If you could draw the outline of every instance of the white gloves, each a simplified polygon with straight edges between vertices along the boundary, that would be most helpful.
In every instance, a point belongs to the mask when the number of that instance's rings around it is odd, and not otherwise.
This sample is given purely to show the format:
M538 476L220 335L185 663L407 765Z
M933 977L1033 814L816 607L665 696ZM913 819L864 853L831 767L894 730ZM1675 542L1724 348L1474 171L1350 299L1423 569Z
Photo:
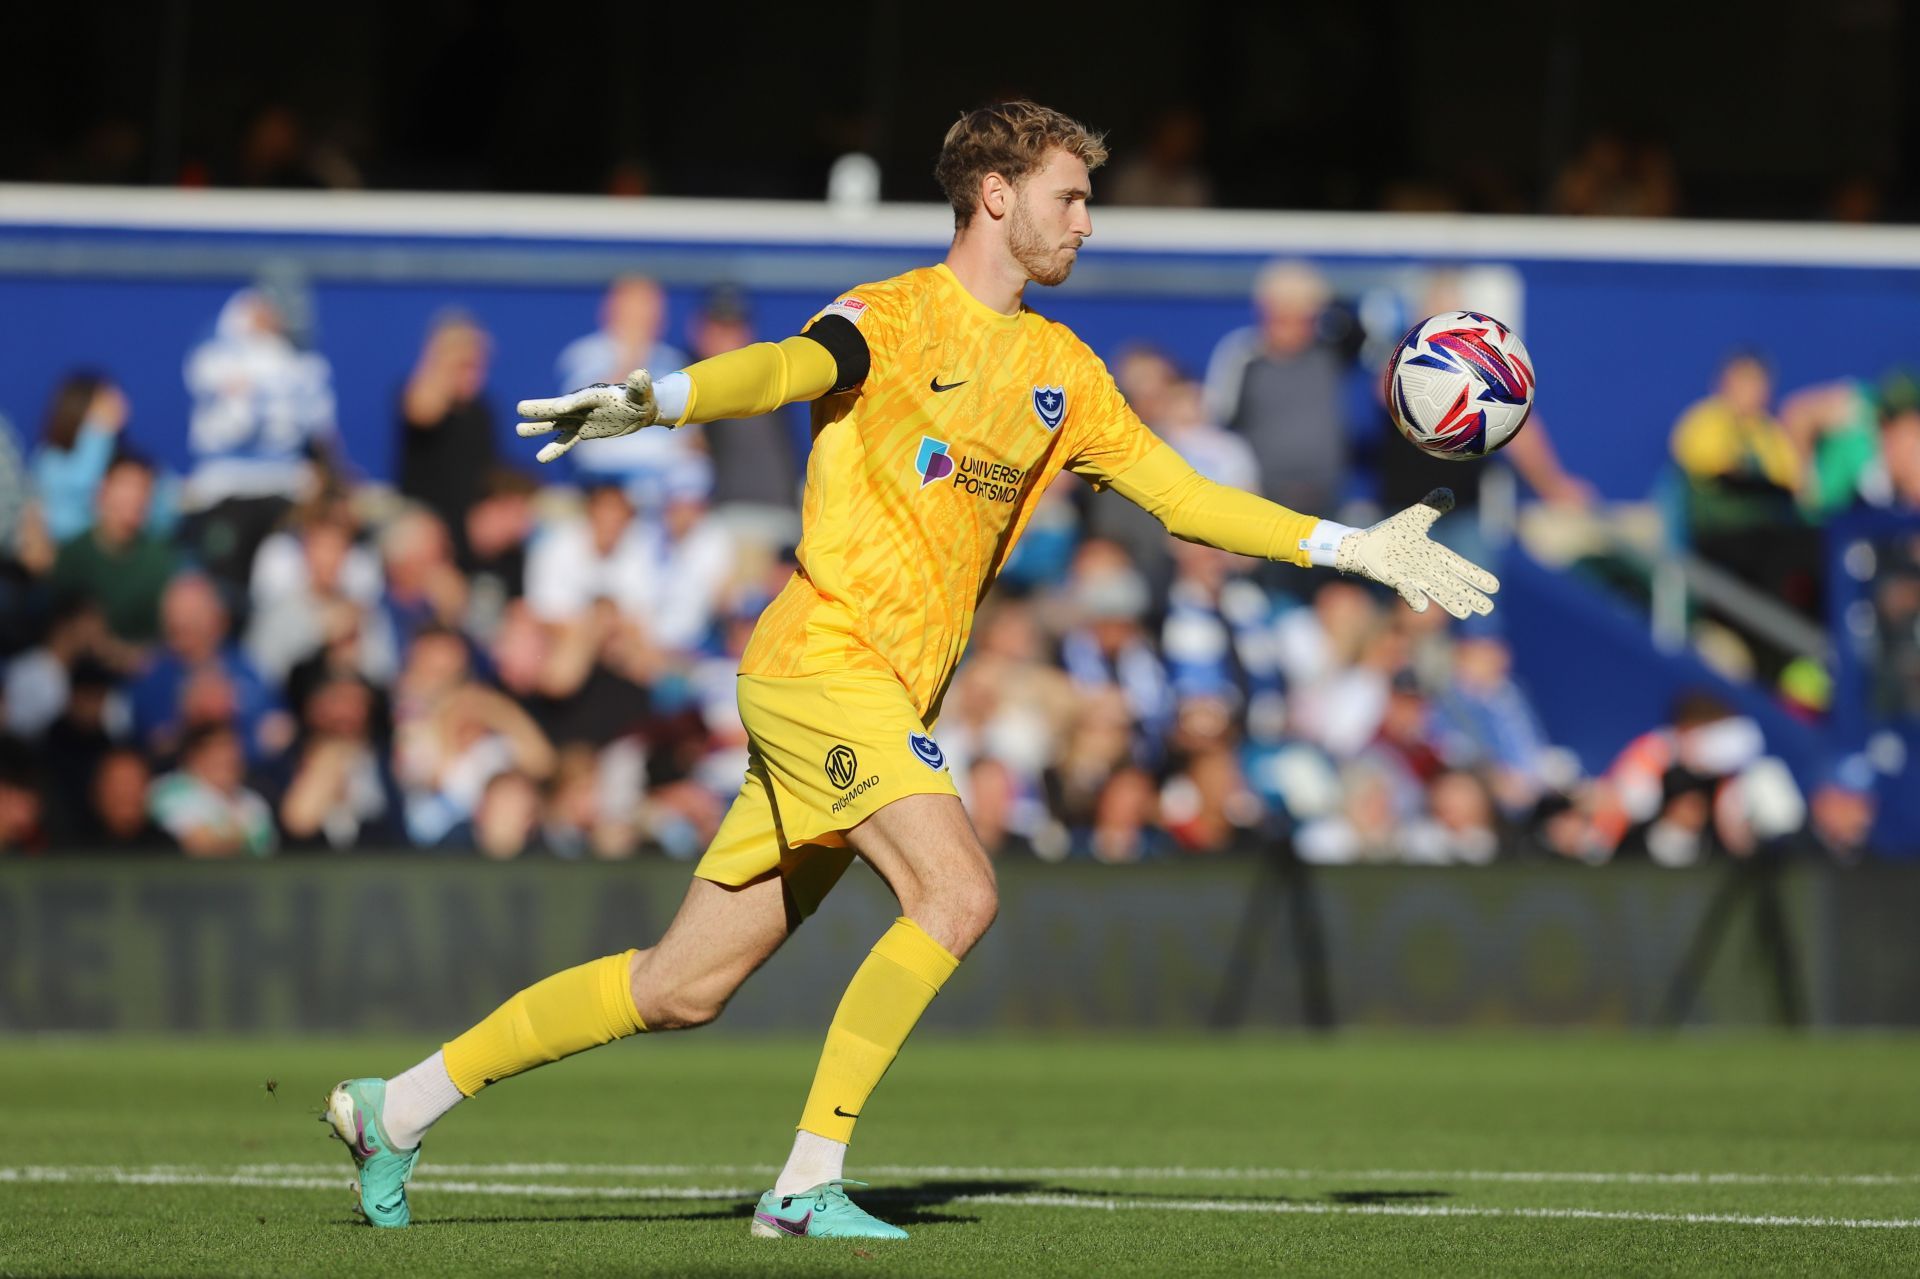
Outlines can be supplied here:
M539 449L536 460L547 464L566 453L579 441L625 436L661 420L650 373L643 369L632 372L623 384L596 384L555 398L522 400L517 407L518 416L527 419L516 426L519 436L532 437L558 431L557 437Z
M1463 619L1471 613L1490 614L1494 606L1488 595L1499 591L1497 578L1427 536L1435 520L1454 506L1452 491L1443 488L1432 491L1418 503L1368 528L1352 530L1339 539L1333 550L1333 566L1343 573L1358 574L1395 589L1415 612L1425 612L1430 599L1456 618Z

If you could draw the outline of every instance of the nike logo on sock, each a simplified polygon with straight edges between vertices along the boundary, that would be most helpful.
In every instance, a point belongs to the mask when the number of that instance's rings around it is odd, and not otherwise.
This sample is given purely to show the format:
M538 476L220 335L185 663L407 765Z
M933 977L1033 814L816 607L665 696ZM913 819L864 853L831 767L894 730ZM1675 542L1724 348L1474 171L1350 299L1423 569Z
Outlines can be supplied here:
M860 1116L856 1113L849 1113L844 1111L836 1105L833 1112L837 1116L852 1119L856 1119Z

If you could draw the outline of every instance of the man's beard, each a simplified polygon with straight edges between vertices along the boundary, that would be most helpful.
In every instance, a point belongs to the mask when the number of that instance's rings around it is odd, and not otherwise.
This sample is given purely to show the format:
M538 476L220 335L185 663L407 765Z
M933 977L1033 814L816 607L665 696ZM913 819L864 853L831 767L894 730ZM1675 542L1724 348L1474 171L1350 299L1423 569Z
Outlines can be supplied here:
M1076 260L1070 256L1061 264L1020 200L1013 203L1009 221L1009 250L1033 282L1046 286L1054 286L1066 281Z

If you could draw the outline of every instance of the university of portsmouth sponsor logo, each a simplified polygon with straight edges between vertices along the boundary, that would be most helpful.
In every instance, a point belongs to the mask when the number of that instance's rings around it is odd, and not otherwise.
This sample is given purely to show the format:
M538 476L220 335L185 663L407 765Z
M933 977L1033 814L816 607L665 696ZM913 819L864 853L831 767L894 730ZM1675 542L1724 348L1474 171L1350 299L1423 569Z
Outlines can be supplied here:
M915 757L932 770L941 771L947 766L943 751L931 737L917 732L911 732L908 739L910 748Z
M931 437L922 437L914 468L922 489L937 482L950 479L956 489L983 500L999 503L1014 503L1020 495L1028 471L1010 464L950 453L947 442Z
M982 500L1003 503L1012 503L1018 498L1026 471L1008 464L961 456L959 460L959 469L953 480L955 487Z
M948 451L948 443L931 437L923 437L919 449L915 464L915 471L920 477L922 490L928 485L951 476L955 469L954 460Z
M1035 386L1032 391L1032 401L1035 412L1047 430L1052 431L1058 428L1064 418L1066 407L1066 398L1064 388L1059 386Z
M855 297L845 297L834 302L822 311L821 315L840 315L857 325L863 320L868 310L868 304Z

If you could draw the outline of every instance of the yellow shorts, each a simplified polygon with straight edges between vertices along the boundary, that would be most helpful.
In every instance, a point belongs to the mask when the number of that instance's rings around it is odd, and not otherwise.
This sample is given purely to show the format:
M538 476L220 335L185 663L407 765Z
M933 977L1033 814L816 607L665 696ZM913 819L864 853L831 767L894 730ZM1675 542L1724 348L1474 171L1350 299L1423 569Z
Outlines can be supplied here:
M900 683L889 675L858 671L826 676L782 677L738 676L737 697L750 748L749 768L741 789L695 873L698 877L734 887L779 870L801 915L811 914L853 859L843 834L892 801L912 794L958 795L945 759Z

